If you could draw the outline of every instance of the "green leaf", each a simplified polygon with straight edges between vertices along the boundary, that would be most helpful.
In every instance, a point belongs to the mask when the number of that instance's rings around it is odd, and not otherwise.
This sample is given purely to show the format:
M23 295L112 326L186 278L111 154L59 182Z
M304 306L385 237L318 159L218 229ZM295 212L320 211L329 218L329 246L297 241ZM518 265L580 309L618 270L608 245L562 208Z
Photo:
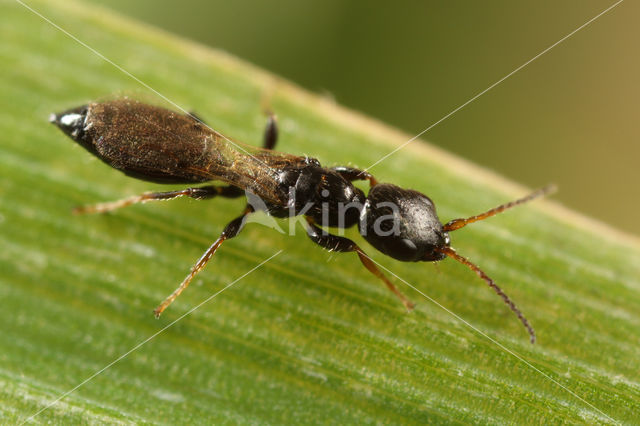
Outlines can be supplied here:
M15 1L0 4L0 96L3 111L0 117L0 323L0 423L19 423L37 413L34 422L77 423L442 423L581 423L636 422L640 418L638 360L640 341L640 245L637 240L546 201L538 201L453 233L453 246L487 271L518 304L537 330L538 344L531 345L521 324L495 294L467 268L450 260L433 265L395 262L361 243L375 260L469 323L473 328L396 279L397 284L418 306L408 315L393 295L350 254L331 254L312 245L299 225L295 237L250 223L239 237L227 242L184 294L156 321L150 311L177 286L197 258L244 206L242 200L183 200L134 206L105 215L71 216L73 206L112 200L164 187L131 179L97 161L47 122L47 115L116 93L167 104L138 82ZM281 120L280 150L317 157L323 164L369 166L411 137L344 109L225 54L183 40L94 7L57 0L28 2L35 10L178 105L196 112L216 129L237 140L259 145L265 118L260 109L266 97ZM527 190L421 142L414 142L371 169L379 179L428 193L436 203L442 220L469 216L524 194ZM241 276L235 284L155 337L147 339ZM244 274L282 249L282 253L248 275ZM102 372L104 367L134 348L132 352ZM548 183L541 166L540 185ZM346 235L362 241L353 229Z

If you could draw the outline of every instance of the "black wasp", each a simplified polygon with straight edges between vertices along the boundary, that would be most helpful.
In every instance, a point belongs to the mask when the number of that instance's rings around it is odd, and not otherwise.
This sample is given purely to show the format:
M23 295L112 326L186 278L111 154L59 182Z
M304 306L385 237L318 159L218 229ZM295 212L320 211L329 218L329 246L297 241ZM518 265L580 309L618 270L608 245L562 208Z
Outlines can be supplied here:
M420 192L378 182L369 172L349 167L324 168L316 159L273 151L278 133L275 119L270 116L265 132L263 149L237 144L205 125L193 114L181 114L162 108L123 98L115 100L84 105L58 114L52 114L50 120L71 138L108 165L138 179L159 183L192 184L214 181L224 182L226 186L207 185L174 191L149 193L117 201L75 209L80 213L105 212L136 203L154 200L167 200L182 196L205 199L217 196L235 198L246 194L248 199L257 197L266 213L275 217L304 215L306 231L312 241L324 248L339 252L355 252L364 266L385 283L410 311L414 306L384 275L376 265L353 240L324 231L328 227L348 228L359 224L360 233L370 244L383 253L400 261L439 261L451 257L471 268L498 294L518 317L535 342L534 330L520 311L502 290L481 269L451 249L449 232L486 218L549 192L553 187L543 188L523 198L497 207L482 214L465 219L455 219L444 225L439 221L433 201ZM177 289L153 311L158 317L189 284L195 275L203 268L223 242L239 234L248 215L257 210L250 201L241 214L226 226L217 240L209 247ZM370 187L367 195L351 183L358 180L368 180Z

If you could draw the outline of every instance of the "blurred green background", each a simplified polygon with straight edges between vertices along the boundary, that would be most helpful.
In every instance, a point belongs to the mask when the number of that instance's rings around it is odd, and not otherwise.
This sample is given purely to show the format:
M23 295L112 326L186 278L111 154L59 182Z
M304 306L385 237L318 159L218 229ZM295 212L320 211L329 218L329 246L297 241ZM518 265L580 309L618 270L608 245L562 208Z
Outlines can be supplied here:
M179 3L166 0L109 0L96 2L167 30L229 52L291 80L312 91L328 94L338 102L398 127L414 136L616 2L595 0L518 2L504 1L476 2L404 2L327 0L302 2L293 0L267 2L183 0ZM636 43L640 38L640 5L627 0L425 134L422 138L534 188L554 181L561 189L556 198L568 206L639 235L640 223L636 220L639 202L640 158L638 115L640 108L640 60ZM379 176L383 180L393 181L393 176Z

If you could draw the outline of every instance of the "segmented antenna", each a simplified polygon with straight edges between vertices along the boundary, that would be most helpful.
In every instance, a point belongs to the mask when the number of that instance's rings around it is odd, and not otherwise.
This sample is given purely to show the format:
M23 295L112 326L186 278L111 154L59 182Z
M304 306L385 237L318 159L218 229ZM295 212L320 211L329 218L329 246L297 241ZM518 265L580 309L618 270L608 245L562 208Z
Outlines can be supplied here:
M526 318L515 304L499 286L483 271L477 266L464 257L460 255L451 247L445 247L435 249L467 266L472 270L492 288L504 301L517 316L527 330L530 336L530 340L532 344L535 343L536 339L535 331Z
M445 232L453 231L461 228L471 223L482 220L495 215L516 206L548 194L555 192L557 188L555 184L550 184L520 199L513 201L504 204L489 210L487 212L464 219L454 219L447 223L444 227Z
M536 340L535 331L526 318L511 299L504 292L489 276L476 265L457 253L453 248L447 246L440 248L436 248L436 250L454 259L470 268L495 291L518 317L527 330L530 336L531 343L535 343ZM471 223L488 218L509 209L542 196L555 192L557 188L554 184L550 184L520 199L506 203L491 209L481 214L466 218L454 219L447 223L443 228L445 232L453 231L461 228Z

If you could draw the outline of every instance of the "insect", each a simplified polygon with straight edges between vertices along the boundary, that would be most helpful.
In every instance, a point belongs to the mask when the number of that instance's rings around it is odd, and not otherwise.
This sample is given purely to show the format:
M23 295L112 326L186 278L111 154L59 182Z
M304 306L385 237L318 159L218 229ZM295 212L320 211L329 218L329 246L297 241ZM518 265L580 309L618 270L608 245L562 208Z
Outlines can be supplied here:
M393 292L409 311L415 305L398 290L363 250L353 240L327 232L324 228L347 228L359 225L360 234L377 250L395 259L406 262L437 261L450 257L470 268L494 290L517 316L529 333L531 342L535 342L535 332L523 314L494 281L477 266L457 253L450 245L450 232L551 192L552 186L540 189L523 198L499 206L478 215L441 224L431 199L420 192L377 181L369 172L350 167L323 167L317 159L273 151L279 134L274 116L268 118L262 149L237 144L209 127L193 114L183 114L126 98L88 104L51 116L50 120L67 135L105 163L131 177L158 183L191 184L219 181L227 185L207 185L166 192L152 192L120 200L75 209L76 213L102 213L133 204L156 200L167 200L184 196L200 200L217 197L236 198L246 195L249 201L240 215L227 224L217 240L208 248L176 290L153 311L157 318L175 300L203 268L223 243L239 234L248 216L258 210L251 201L252 196L262 200L259 209L274 217L303 216L308 237L323 248L339 252L355 252L364 266ZM359 180L368 181L370 188L367 195L352 183Z

